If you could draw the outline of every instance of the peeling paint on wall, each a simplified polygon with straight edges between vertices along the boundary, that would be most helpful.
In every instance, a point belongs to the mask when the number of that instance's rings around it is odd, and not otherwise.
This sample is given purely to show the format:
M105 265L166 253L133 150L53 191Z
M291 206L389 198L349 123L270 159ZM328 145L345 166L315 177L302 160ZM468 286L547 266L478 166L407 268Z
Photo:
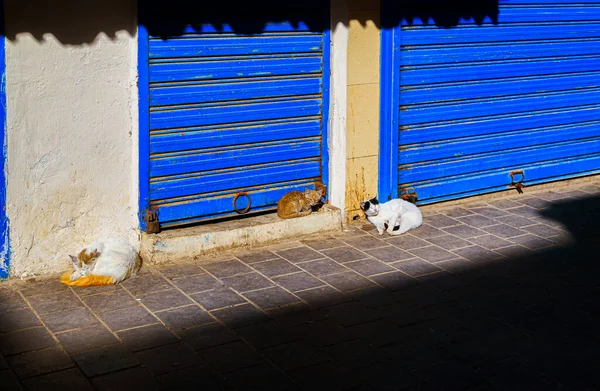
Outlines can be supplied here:
M0 278L7 278L9 273L11 250L10 246L8 220L6 213L6 166L5 162L7 149L6 148L6 87L5 47L4 26L4 3L0 0L0 141L2 144L0 147L1 154L0 155Z

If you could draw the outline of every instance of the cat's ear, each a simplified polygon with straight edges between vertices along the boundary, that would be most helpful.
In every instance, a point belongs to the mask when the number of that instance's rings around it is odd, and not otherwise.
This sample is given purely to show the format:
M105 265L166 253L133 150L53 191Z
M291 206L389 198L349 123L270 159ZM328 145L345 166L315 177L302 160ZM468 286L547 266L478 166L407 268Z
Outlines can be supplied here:
M360 208L364 210L365 208L365 202L360 202Z

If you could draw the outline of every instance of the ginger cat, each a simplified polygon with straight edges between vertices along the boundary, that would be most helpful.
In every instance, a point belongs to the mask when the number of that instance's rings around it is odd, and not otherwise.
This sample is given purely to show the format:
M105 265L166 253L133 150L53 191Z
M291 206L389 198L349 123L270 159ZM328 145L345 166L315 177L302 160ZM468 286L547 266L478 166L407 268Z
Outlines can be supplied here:
M61 277L61 282L70 286L91 286L110 285L119 283L130 277L135 275L141 266L141 259L134 247L129 244L122 241L111 239L103 241L98 241L91 244L79 252L77 256L70 255L73 266L75 270L72 274L66 273Z
M312 213L312 207L318 204L325 195L326 193L326 187L323 185L317 185L315 190L305 189L305 192L293 191L284 195L279 201L277 211L278 216L283 219L287 219L306 216Z

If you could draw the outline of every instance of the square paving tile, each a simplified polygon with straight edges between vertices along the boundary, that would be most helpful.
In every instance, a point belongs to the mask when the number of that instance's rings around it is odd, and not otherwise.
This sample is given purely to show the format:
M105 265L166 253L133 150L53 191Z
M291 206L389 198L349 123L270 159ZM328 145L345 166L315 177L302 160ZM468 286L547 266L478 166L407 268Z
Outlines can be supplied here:
M119 332L117 333L119 337L123 342L127 348L134 352L137 351L148 349L173 343L177 341L176 336L161 324L156 324Z
M95 349L73 355L73 359L77 362L78 366L82 369L86 376L91 377L139 365L138 361L132 353L121 345L114 345Z
M423 239L427 239L439 236L443 236L444 232L436 228L426 224L422 224L419 228L411 231L411 234L419 238Z
M231 328L236 328L265 321L269 319L269 316L252 305L250 304L245 304L237 306L221 309L212 312L212 314L227 326Z
M391 239L387 239L386 242L390 244L405 250L409 250L421 247L429 246L429 243L410 234L403 234L403 235L392 237Z
M95 390L80 370L76 368L66 370L32 378L22 381L22 383L27 390L80 390L84 391L89 390Z
M550 241L533 235L528 234L523 236L513 238L510 240L520 245L532 250L537 250L554 246L554 243Z
M364 260L357 261L344 264L349 268L365 276L369 276L388 272L395 271L395 269L378 260L372 259L366 259Z
M280 258L276 254L266 249L259 249L261 250L256 250L240 254L236 254L236 258L247 264L252 264Z
M452 254L452 253L438 247L434 246L429 246L431 247L427 247L411 250L409 251L416 256L421 258L429 262L433 263L437 262L444 261L456 258L456 255Z
M78 308L76 309L69 310L62 312L56 312L40 316L48 328L53 332L57 332L100 324L98 320L87 308Z
M387 246L388 244L381 240L370 235L361 236L344 239L344 242L352 246L361 250L367 250Z
M224 379L224 378L218 375L207 367L203 365L201 366L190 367L180 370L174 372L170 372L156 377L156 379L159 383L162 390L228 390L229 388Z
M454 250L455 253L470 261L475 262L480 262L493 260L501 257L500 255L492 251L486 249L480 246L473 246L466 248L462 249Z
M166 279L161 276L157 274L143 274L127 280L122 283L122 284L133 296L138 297L145 294L153 292L165 290L171 288L171 286Z
M507 216L496 218L496 221L505 224L518 228L524 227L530 225L532 225L536 223L535 221L528 218L516 215L507 215Z
M273 320L243 327L236 329L236 333L240 335L248 344L258 350L260 350L279 345L290 342L298 338L298 337L289 332L285 327L276 321Z
M292 248L290 249L278 251L276 253L283 258L293 263L295 263L312 260L323 258L321 254L308 247L304 246L302 247Z
M323 259L321 260L311 261L298 264L301 268L314 275L319 276L338 273L349 270L347 268L336 262L330 259Z
M362 341L358 340L354 340L335 345L331 347L327 348L327 354L336 362L340 363L343 367L354 370L363 367L371 366L388 360L388 358L377 349Z
M374 286L375 284L362 276L352 271L331 275L323 277L325 281L337 289L344 292L349 291L368 288Z
M273 362L286 371L308 367L330 361L332 360L322 351L308 346L302 342L293 342L286 344L277 346L264 350L263 353Z
M94 312L99 313L116 310L117 309L128 308L138 306L138 303L130 294L123 290L118 290L118 291L83 297L83 300Z
M378 259L385 262L392 262L409 259L415 257L409 253L394 246L389 246L385 247L364 251L369 255ZM428 243L422 242L426 245ZM387 241L388 244L391 241Z
M526 206L522 206L522 207L510 209L509 211L512 215L513 214L528 218L531 218L540 216L540 211L534 208L533 208Z
M115 331L127 329L134 327L143 326L159 322L158 320L142 307L138 306L139 307L125 308L110 312L106 312L101 315L102 320L106 323L111 330Z
M28 299L32 308L39 314L43 314L63 311L74 308L83 307L83 305L77 296L70 292L63 292L50 295L36 296Z
M250 368L246 368L235 372L227 376L228 382L239 389L247 388L250 389L260 389L264 384L264 379L269 379L269 388L273 390L283 390L298 389L289 377L288 377L282 372L270 364L266 363Z
M545 200L541 198L533 197L529 197L527 198L521 198L517 199L517 202L528 206L537 209L544 209L548 208L552 206L552 202Z
M245 368L257 365L265 361L259 354L246 344L240 341L236 342L233 342L223 345L216 346L211 348L200 351L199 353L209 366L221 373L226 373Z
M502 238L511 238L516 236L523 235L525 232L511 226L503 224L492 226L483 229L487 232L493 234Z
M351 247L342 247L329 250L323 250L322 253L337 262L342 263L350 262L366 258L369 256L363 252L358 250Z
M436 265L446 270L455 274L463 274L472 270L477 266L472 262L468 261L464 259L457 259L453 260L447 261L437 263Z
M434 215L424 217L424 222L436 228L443 228L459 224L458 220L453 219L442 214L438 214Z
M200 274L198 275L175 279L172 283L184 292L188 294L196 293L218 288L222 287L223 283L208 274Z
M441 212L447 216L454 218L462 217L473 214L474 213L464 208L455 208Z
M160 390L159 385L147 369L141 367L137 367L100 376L93 379L93 383L97 390L104 391L125 391L133 389L148 391Z
M381 285L389 290L394 291L400 290L417 284L417 280L410 276L401 272L398 271L370 277L370 279Z
M547 237L560 235L564 234L564 231L555 228L542 224L536 224L538 225L533 225L523 228L523 230L535 235L542 237Z
M441 269L432 264L421 259L414 259L412 260L397 262L392 265L399 270L411 276L415 277L435 272L441 270Z
M254 271L253 273L224 278L222 281L227 286L231 287L239 292L246 292L264 288L268 287L273 285L273 283L264 277Z
M494 220L484 216L476 214L467 216L458 219L462 223L477 228L481 228L497 224Z
M222 288L220 289L212 290L192 295L192 298L209 311L220 308L222 308L238 304L246 303L245 299L230 289L226 288Z
M463 239L467 239L478 236L485 235L486 232L476 228L465 225L459 225L457 226L449 227L444 229L445 232Z
M164 266L159 269L162 275L171 280L173 279L192 276L195 275L202 274L203 270L195 263L186 263L182 264L179 264Z
M447 250L453 250L459 248L467 247L471 245L468 241L464 240L452 235L446 235L433 238L427 240L434 244Z
M213 323L182 331L179 334L182 339L195 350L201 350L239 340L239 337L233 332L219 323Z
M202 364L202 360L190 349L182 343L177 343L135 353L137 358L145 368L149 369L153 374L158 375Z
M293 292L314 288L325 285L325 283L312 276L304 272L289 275L273 278L273 279L277 284L290 291Z
M329 249L337 247L345 246L345 243L337 239L330 237L326 237L324 238L304 240L303 239L302 243L307 245L312 248L316 250L320 250Z
M165 324L168 327L175 332L177 332L202 325L215 322L215 321L211 316L196 305L192 305L190 306L182 307L156 313L156 314Z
M300 269L289 262L283 259L277 259L254 264L252 264L252 267L262 274L270 278L293 273L301 271Z
M11 367L19 378L26 378L45 374L70 368L75 366L74 362L63 350L58 347L54 347L13 356L8 358Z
M489 202L490 205L494 207L505 211L505 210L522 206L523 205L513 200L505 200L499 199L501 200L493 200Z
M160 311L168 309L182 306L192 304L191 300L186 297L180 292L174 289L170 290L152 293L147 294L141 297L141 301L149 310L154 311Z
M114 335L110 333L107 329L102 326L93 327L60 333L56 335L60 342L68 352L73 353L77 353L96 348L114 344L118 342Z
M32 327L37 326L41 326L41 323L31 309L27 308L23 308L7 312L0 313L0 333L3 333Z
M263 309L269 309L300 302L301 300L279 287L273 287L257 291L245 293L245 296L250 300Z
M38 327L4 334L0 334L0 352L6 356L50 347L51 347L57 344L45 328Z
M120 290L122 290L121 284L116 285L100 286L76 287L71 287L77 295L81 297L93 295L103 293L108 293Z
M60 293L69 292L69 287L59 282L58 279L50 279L52 280L39 281L31 280L20 282L15 284L20 292L26 297L30 297L38 295L54 295Z
M469 239L471 242L487 249L491 250L512 245L512 243L508 241L492 235L487 235Z
M509 258L515 259L519 259L529 257L533 252L529 249L525 247L517 245L513 245L511 246L493 250Z
M223 261L211 263L201 266L207 271L218 278L230 277L235 275L252 272L252 270L248 266L241 262L237 260L226 260L228 261Z
M333 305L342 303L351 300L345 296L335 289L331 287L327 286L323 286L318 288L302 291L295 294L307 303L314 309Z
M7 288L0 288L0 312L18 309L23 308L29 307L22 298L19 293Z
M501 209L496 208L492 207L480 207L478 208L471 208L472 211L479 214L489 218L496 218L508 215L509 213Z

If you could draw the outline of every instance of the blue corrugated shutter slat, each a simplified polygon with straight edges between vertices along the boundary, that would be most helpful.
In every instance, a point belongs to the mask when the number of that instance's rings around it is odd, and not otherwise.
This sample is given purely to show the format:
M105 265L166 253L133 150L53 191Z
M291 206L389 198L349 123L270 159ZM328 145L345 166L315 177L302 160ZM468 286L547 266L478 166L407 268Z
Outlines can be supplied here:
M148 163L149 179L149 205L157 208L161 228L237 215L233 206L233 197L240 192L248 192L252 205L251 213L275 209L278 199L287 192L312 187L318 182L326 183L322 167L327 115L329 33L327 29L328 7L323 1L318 8L269 10L282 14L262 26L262 32L237 32L235 27L245 24L239 11L231 16L232 23L201 23L182 29L180 34L153 35L152 28L148 29L148 117L150 159ZM285 23L286 12L293 12L295 21L305 12L307 22ZM241 210L247 205L246 197L239 197L237 205ZM218 15L226 21L228 15ZM149 23L161 24L157 19Z
M386 91L382 121L389 134L394 156L385 155L392 165L386 166L392 179L382 178L383 191L395 197L405 187L417 191L419 203L424 204L507 189L511 182L510 171L525 171L525 184L535 184L600 172L600 1L576 1L500 0L497 18L486 17L479 23L465 17L454 27L438 27L433 19L404 20L384 36L384 60L391 62L383 79L394 87Z

